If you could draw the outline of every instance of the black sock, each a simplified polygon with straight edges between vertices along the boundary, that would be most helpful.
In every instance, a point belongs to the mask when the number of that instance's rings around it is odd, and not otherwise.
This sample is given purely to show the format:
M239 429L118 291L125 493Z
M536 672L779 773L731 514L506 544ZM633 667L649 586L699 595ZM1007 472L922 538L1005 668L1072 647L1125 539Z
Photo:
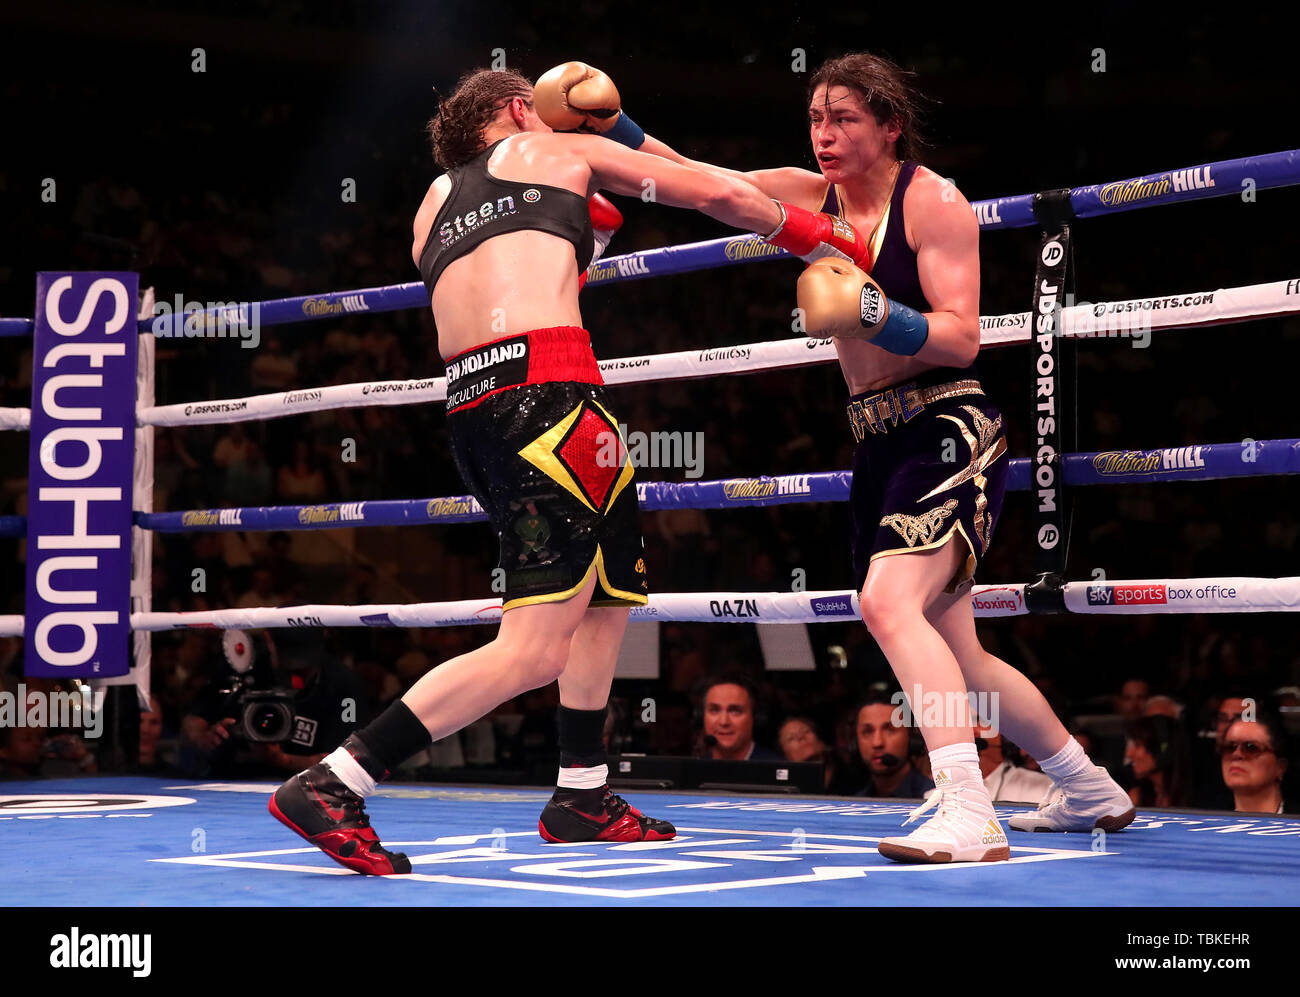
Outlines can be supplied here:
M557 711L558 743L560 752L560 764L561 768L580 767L586 768L604 764L608 761L604 743L604 730L607 712L607 706L597 710L576 710L560 705Z
M356 732L355 737L359 738L374 759L385 770L382 776L370 770L365 760L358 759L374 779L382 778L413 755L429 746L433 741L427 729L406 704L399 699L391 705L364 729Z

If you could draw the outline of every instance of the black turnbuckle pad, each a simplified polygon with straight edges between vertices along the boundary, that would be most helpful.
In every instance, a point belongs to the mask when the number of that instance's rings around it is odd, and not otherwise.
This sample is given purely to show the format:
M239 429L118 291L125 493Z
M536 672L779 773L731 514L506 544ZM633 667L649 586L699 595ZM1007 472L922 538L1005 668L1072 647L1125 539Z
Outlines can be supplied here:
M1024 593L1026 609L1032 614L1047 615L1063 614L1067 612L1064 597L1064 580L1061 574L1054 572L1043 572L1025 586Z

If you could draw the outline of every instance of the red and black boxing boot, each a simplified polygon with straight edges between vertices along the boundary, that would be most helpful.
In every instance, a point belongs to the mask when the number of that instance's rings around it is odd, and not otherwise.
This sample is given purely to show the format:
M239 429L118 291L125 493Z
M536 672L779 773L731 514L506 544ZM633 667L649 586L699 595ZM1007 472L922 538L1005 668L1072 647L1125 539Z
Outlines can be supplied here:
M327 764L318 763L289 779L273 794L268 804L269 812L282 823L345 867L365 875L390 875L411 873L411 865L406 855L385 850L371 826L363 798L348 788ZM363 743L353 734L342 745L364 767L370 768L375 763Z
M674 826L666 821L644 815L605 785L594 789L576 789L558 787L539 818L539 832L546 841L570 843L602 841L625 842L670 840L677 835Z

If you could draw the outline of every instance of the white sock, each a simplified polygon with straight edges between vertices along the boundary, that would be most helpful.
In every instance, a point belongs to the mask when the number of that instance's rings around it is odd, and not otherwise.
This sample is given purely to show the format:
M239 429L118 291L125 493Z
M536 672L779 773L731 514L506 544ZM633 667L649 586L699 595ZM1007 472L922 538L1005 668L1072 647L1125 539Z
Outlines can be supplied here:
M597 766L585 767L560 767L558 771L557 786L566 788L583 789L592 789L601 787L607 782L608 770L606 763Z
M348 788L364 799L376 791L376 782L347 750L341 746L321 760Z
M939 771L956 766L966 769L981 781L978 754L975 746L973 741L950 745L930 751L929 756L934 777L937 784Z
M1057 782L1061 784L1076 776L1093 772L1094 768L1093 764L1075 738L1071 736L1062 749L1048 759L1038 759L1041 769Z

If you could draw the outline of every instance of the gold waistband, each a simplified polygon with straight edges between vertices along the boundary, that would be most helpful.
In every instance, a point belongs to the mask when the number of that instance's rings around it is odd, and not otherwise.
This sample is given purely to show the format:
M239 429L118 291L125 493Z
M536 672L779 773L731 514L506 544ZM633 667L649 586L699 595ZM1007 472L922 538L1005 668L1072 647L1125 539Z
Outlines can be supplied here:
M922 388L912 387L906 384L888 389L865 398L851 401L847 408L850 425L856 441L861 442L867 434L885 433L900 422L907 423L924 409L926 405L948 398L966 395L984 395L979 380L965 379Z

